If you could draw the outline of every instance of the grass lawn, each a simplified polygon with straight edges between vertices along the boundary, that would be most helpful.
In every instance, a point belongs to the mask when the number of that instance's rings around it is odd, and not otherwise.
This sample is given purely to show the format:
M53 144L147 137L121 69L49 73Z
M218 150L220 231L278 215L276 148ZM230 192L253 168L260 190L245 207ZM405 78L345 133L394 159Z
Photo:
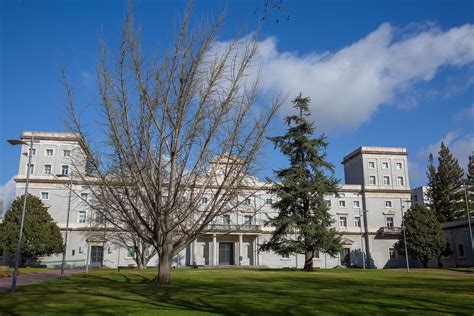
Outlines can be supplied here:
M22 287L13 293L8 292L0 293L0 315L46 314L87 314L108 315L179 314L273 315L282 314L305 315L318 313L352 313L389 314L406 312L427 314L440 313L472 314L474 310L474 277L451 271L447 273L425 270L407 273L399 270L355 270L351 269L329 270L318 270L311 273L289 270L217 269L182 269L173 271L173 285L157 289L153 282L155 271L150 269L146 271L123 270L119 273L114 270L96 270L87 275L83 274Z
M54 269L46 268L19 268L19 275L21 275L33 273L37 273L41 272L50 271ZM7 277L9 277L13 275L13 268L5 267L7 266L0 266L0 278Z

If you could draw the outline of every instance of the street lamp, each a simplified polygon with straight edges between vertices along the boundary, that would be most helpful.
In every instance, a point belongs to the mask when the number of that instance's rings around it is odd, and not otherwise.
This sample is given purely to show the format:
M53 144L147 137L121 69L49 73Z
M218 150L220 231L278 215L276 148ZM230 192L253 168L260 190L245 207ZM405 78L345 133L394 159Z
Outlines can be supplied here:
M23 206L21 220L19 235L16 251L15 260L14 270L12 280L11 291L15 291L16 287L18 271L19 262L21 247L21 243L23 235L23 231L25 215L26 211L27 199L29 180L30 173L31 167L31 160L32 156L33 144L34 140L32 135L30 140L28 154L28 158L27 173L25 189ZM24 141L15 139L11 139L6 141L12 145L28 145L28 143Z
M405 255L406 261L406 266L407 272L410 272L409 261L408 251L407 248L406 231L406 227L404 219L404 214L403 210L404 206L403 207L403 202L412 202L409 200L403 200L400 198L401 213L402 219L403 236L404 240Z
M66 227L65 238L62 257L61 270L60 278L63 278L64 274L64 268L67 250L68 235L69 227L70 210L71 206L72 186L73 178L73 174L72 171L69 177L70 178L69 187L68 206L67 210ZM56 176L57 178L61 178L68 177L68 175L66 174L57 174Z

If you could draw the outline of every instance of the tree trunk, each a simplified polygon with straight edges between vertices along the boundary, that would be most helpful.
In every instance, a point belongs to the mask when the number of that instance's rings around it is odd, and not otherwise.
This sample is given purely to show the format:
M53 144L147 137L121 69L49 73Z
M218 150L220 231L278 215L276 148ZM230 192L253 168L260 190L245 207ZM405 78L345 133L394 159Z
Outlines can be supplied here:
M312 251L306 251L305 256L305 264L303 270L306 271L313 271L313 264L314 252Z
M170 285L171 283L171 276L172 254L172 245L171 241L167 241L163 246L160 252L159 261L158 284L158 285L162 286L163 285Z

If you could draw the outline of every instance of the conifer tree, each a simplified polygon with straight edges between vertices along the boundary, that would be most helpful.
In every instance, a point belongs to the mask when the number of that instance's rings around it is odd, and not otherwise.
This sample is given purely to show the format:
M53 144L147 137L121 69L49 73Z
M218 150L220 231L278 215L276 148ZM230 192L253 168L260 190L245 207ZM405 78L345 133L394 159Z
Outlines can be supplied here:
M338 181L334 176L334 166L326 160L326 149L328 145L324 134L314 138L314 125L305 118L310 114L309 108L310 98L300 95L292 101L299 114L286 117L288 129L285 135L269 138L274 144L289 160L291 166L275 171L276 178L281 182L273 182L273 191L279 199L272 205L280 211L277 217L269 219L267 224L276 228L270 240L262 245L261 249L265 251L272 250L281 255L298 254L305 254L304 271L313 271L313 259L316 251L322 251L334 256L340 251L340 236L335 229L330 227L333 222L324 196L330 194L337 194L339 187Z
M466 184L468 201L469 205L469 208L471 219L474 215L474 153L472 153L469 157L468 165L467 167L467 171ZM467 217L467 212L466 215Z
M453 157L448 147L442 142L440 147L438 159L438 165L435 174L434 171L433 157L430 153L427 176L429 188L427 194L430 203L429 206L436 214L440 222L446 222L465 217L462 214L464 209L463 202L463 190L462 186L464 182L463 178L464 174L463 170L459 165L457 159Z

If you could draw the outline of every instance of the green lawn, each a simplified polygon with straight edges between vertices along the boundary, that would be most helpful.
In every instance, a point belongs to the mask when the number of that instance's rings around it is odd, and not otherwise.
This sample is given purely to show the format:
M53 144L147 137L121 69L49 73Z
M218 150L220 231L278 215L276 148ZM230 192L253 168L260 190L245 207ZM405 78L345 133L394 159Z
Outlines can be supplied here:
M408 273L398 270L320 270L310 273L288 270L218 269L182 269L173 271L173 286L158 289L153 282L155 270L140 272L132 270L123 270L119 273L113 270L94 271L88 275L77 275L61 280L54 280L19 288L15 293L0 293L0 315L46 314L96 314L100 315L187 314L266 315L288 314L302 315L319 313L384 313L388 314L405 312L430 314L437 313L473 314L474 310L474 277L451 271L416 271Z
M45 268L19 268L19 275L43 272L52 270L53 269ZM0 278L7 277L9 277L13 275L13 268L11 268L4 266L0 266Z

